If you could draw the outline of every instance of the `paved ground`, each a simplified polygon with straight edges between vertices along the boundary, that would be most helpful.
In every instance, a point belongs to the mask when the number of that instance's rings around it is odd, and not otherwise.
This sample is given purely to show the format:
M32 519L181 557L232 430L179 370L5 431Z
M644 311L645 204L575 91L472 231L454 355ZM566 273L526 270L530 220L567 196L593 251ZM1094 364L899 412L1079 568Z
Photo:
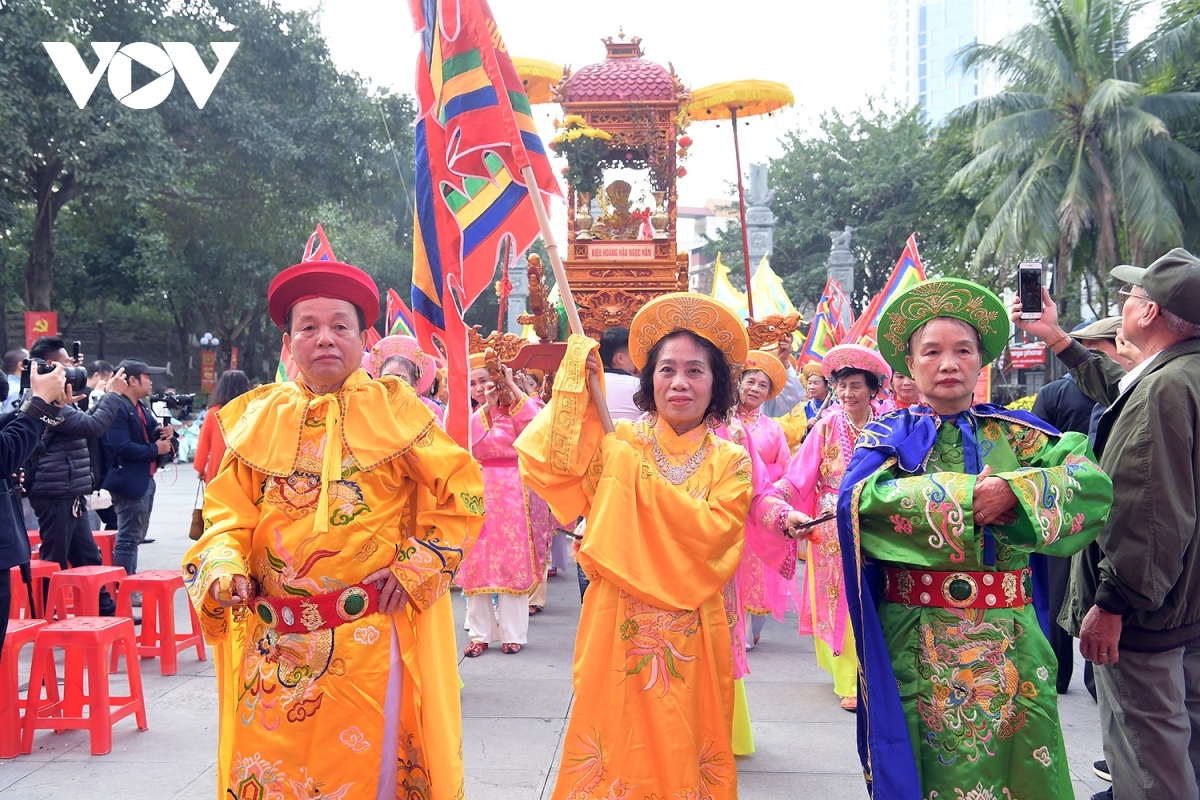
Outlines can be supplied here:
M150 730L139 733L131 717L115 725L111 754L92 758L86 732L38 732L31 755L0 763L0 798L96 800L214 800L216 737L215 686L211 661L198 662L193 651L181 655L178 675L159 676L157 661L142 661ZM574 574L550 580L548 610L531 621L530 644L520 655L506 656L495 649L461 664L467 800L530 800L549 798L557 771L560 743L572 703L571 662L579 602ZM816 666L811 640L797 638L793 619L789 624L769 622L760 645L750 655L752 673L746 680L757 752L739 761L741 797L751 800L783 798L866 798L855 751L854 717L840 709L826 674ZM177 476L161 475L150 534L158 540L141 548L140 568L175 568L188 543L186 537L195 483L189 467ZM1071 692L1059 701L1077 797L1085 799L1107 786L1093 775L1090 764L1100 753L1096 708L1082 686L1080 663ZM466 606L455 598L460 624Z

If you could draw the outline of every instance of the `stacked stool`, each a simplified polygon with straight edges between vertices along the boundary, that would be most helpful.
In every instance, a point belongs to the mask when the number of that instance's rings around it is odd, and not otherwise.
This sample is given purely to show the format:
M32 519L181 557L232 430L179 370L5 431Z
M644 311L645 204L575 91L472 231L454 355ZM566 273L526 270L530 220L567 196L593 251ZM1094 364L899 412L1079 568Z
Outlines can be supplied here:
M34 607L29 607L29 591L20 574L20 567L11 567L10 572L11 600L9 616L11 620L39 618L44 618L44 584L61 567L56 563L34 559L30 561Z
M116 530L101 530L99 531L93 531L93 537L101 552L102 564L106 566L113 566L113 554L115 546Z
M14 619L9 621L3 654L0 658L0 758L12 758L18 755L20 747L22 712L28 713L26 700L20 697L18 666L21 651L25 645L33 643L39 629L48 624L42 619ZM57 678L52 653L45 651L42 655L44 672L48 677L47 690L49 702L59 702Z
M46 620L64 619L71 614L78 616L99 616L99 592L102 587L107 587L111 595L116 597L116 583L125 579L125 568L99 565L78 567L57 571L51 576L49 594L45 616Z
M104 755L112 750L112 724L133 713L139 731L148 728L133 622L130 618L81 616L41 625L36 631L32 664L21 734L20 754L31 753L34 731L40 729L85 729L89 731L92 755ZM110 655L116 656L118 646L126 655L130 693L126 696L113 697L110 692L108 663ZM59 699L53 657L54 648L64 649L64 691Z
M176 592L185 589L180 570L150 570L137 573L122 580L117 610L118 617L132 615L131 595L135 592L142 592L142 625L136 653L142 657L159 657L161 675L176 675L178 653L194 646L200 661L206 660L205 647L197 616L191 602L187 603L191 623L190 633L177 636L175 628L174 599ZM112 657L112 670L116 670L118 653L114 651Z

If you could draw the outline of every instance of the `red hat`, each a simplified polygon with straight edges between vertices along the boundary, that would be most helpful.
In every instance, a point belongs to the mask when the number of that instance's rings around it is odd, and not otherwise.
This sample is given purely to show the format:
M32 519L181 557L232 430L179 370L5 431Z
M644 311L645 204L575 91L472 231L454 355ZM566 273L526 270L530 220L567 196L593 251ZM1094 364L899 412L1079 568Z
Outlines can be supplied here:
M338 299L348 301L362 312L367 327L373 326L379 314L379 291L373 279L359 268L339 262L326 260L316 260L303 262L281 271L272 281L268 290L268 311L273 322L283 330L286 325L285 320L288 312L300 301L320 297Z

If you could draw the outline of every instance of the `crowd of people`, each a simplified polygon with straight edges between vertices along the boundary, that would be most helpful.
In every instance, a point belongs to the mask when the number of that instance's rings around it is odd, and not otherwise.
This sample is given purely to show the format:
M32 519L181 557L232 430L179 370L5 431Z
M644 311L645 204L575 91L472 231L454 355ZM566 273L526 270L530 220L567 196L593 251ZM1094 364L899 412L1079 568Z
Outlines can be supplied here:
M875 798L1073 798L1056 697L1069 687L1077 637L1097 706L1104 751L1096 766L1115 798L1200 798L1200 579L1192 580L1200 518L1200 259L1176 249L1146 268L1117 267L1121 315L1064 331L1048 292L1036 319L968 280L929 279L893 297L880 316L877 345L839 344L819 363L797 366L787 345L752 351L743 322L714 299L686 292L663 295L596 340L572 334L550 388L543 374L470 361L470 452L442 431L445 377L411 337L390 336L364 351L380 307L377 287L360 269L333 261L304 262L272 281L267 306L300 372L296 381L253 388L237 371L221 376L201 429L194 468L205 482L204 531L183 559L184 580L216 658L220 712L219 791L222 797L462 797L463 762L452 584L465 596L466 658L525 649L550 570L576 563L582 599L574 668L575 693L554 798L737 798L737 758L754 753L753 718L742 683L767 620L795 612L842 707L855 715L866 786ZM153 502L154 472L172 433L144 408L153 369L137 359L91 373L85 404L63 387L63 342L44 338L30 352L56 367L31 376L29 390L2 429L6 475L38 453L29 500L41 526L43 557L72 565L100 562L86 519L87 499L101 486L111 495L118 533L114 561L133 573ZM1043 342L1070 374L1043 387L1031 413L975 401L977 377L1008 345L1012 324ZM1 522L19 525L16 485L6 482ZM4 540L0 567L22 563L18 544Z

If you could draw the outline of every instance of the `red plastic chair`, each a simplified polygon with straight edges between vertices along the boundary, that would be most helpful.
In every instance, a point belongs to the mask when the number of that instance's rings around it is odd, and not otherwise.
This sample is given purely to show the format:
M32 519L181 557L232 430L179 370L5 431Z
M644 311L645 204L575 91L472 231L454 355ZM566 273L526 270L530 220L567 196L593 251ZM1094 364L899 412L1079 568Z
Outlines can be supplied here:
M37 619L9 620L8 628L0 663L0 758L13 758L19 754L23 713L26 709L26 700L20 696L19 664L20 654L25 645L34 643L38 629L48 624L43 620ZM50 703L60 702L55 665L51 654L47 651L44 655L43 670L49 677L47 687Z
M61 569L57 563L35 559L30 562L34 603L33 609L29 609L29 592L21 577L19 567L12 567L10 571L11 600L10 609L10 620L40 618L44 618L44 582L50 579L52 575Z
M102 587L107 587L114 598L117 594L116 584L124 579L126 574L124 568L111 566L83 566L55 572L51 577L49 595L45 619L65 619L69 616L99 616L99 592Z
M179 570L150 570L137 573L122 580L117 616L132 616L131 596L133 592L142 592L142 623L137 649L140 657L159 657L161 675L174 675L177 671L177 654L193 646L197 649L198 661L206 660L205 647L197 616L190 602L187 603L191 622L191 633L177 635L175 628L174 597L176 592L184 589L182 574ZM113 651L110 670L117 671L118 653Z
M85 729L89 731L92 755L105 755L112 750L112 725L133 713L139 731L148 729L138 658L131 657L137 648L133 620L121 617L74 617L63 621L50 623L37 630L27 700L27 711L23 720L20 753L31 753L35 730L41 729ZM127 655L130 695L114 697L110 694L109 673L106 667L110 651L119 645ZM56 683L56 677L44 668L56 647L64 650L64 691L61 700L55 701L50 686ZM85 692L85 670L88 678Z
M113 566L113 554L115 546L116 536L116 530L102 530L98 531L93 531L93 536L101 552L103 566Z

